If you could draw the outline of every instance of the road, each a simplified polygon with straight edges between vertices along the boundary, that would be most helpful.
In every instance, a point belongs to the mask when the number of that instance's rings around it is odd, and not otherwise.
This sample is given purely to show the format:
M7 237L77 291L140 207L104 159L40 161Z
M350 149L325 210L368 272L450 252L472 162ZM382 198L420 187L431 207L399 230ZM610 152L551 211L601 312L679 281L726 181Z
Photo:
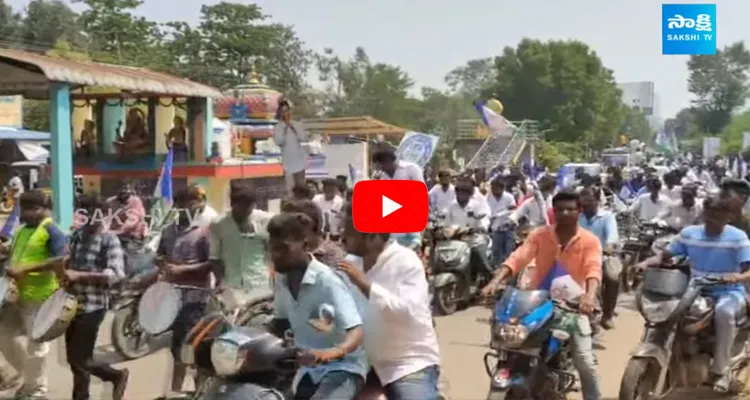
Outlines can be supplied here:
M471 308L447 317L438 317L437 322L443 362L443 371L447 379L448 393L451 400L484 400L489 383L482 361L488 341L488 326L477 320L488 316L489 310L482 308ZM640 316L632 309L632 300L625 299L621 305L616 329L603 333L601 340L604 349L598 351L599 369L602 384L603 400L616 400L621 376L630 351L639 340L642 323ZM145 358L119 364L130 369L131 376L126 398L130 400L142 400L153 399L163 393L169 378L166 373L170 365L170 356L166 349ZM70 399L71 377L66 365L59 361L64 360L63 343L57 342L51 356L50 381L50 400ZM98 343L98 357L118 361L109 345L109 318L104 324ZM711 399L710 392L698 388L688 393L678 393L670 397L674 400L688 398ZM92 387L92 399L103 400L111 398L109 388L100 383L94 383ZM580 396L574 395L571 399L580 400Z

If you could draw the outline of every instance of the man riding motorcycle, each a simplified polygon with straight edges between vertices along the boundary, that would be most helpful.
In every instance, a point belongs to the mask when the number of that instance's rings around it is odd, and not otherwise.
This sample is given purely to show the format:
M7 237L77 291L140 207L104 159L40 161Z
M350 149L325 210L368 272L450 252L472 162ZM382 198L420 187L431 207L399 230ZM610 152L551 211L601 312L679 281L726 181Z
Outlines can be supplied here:
M693 225L698 223L702 215L702 205L696 201L697 193L697 187L690 184L683 187L681 191L681 197L680 201L669 206L664 210L658 214L654 221L657 222L663 222L668 226L676 231L688 226Z
M446 225L453 231L449 236L458 236L463 231L475 234L487 234L489 226L489 215L487 215L483 204L481 204L473 198L475 188L473 179L469 177L462 177L456 182L455 189L456 198L452 203L447 210L445 221ZM494 271L487 256L488 250L488 240L471 240L469 244L471 247L471 256L483 270L491 276Z
M492 280L482 291L482 295L488 297L493 296L506 279L517 274L532 262L536 262L530 286L550 290L554 297L555 289L552 283L562 274L568 274L578 288L566 287L563 291L577 290L581 292L579 308L582 314L592 314L595 309L596 299L602 275L602 249L598 238L589 231L579 228L580 198L578 194L570 191L563 191L553 196L552 203L556 217L556 224L538 228L530 234L522 246L512 253L497 272ZM601 400L601 392L597 374L590 326L588 321L579 321L580 332L576 332L572 335L573 349L572 360L580 376L584 400Z
M748 311L745 298L747 292L743 283L750 280L750 241L743 231L727 224L729 220L728 204L726 200L710 196L704 202L703 225L695 225L684 228L667 249L641 263L642 268L661 265L675 256L687 256L690 264L692 277L720 275L727 284L712 288L705 294L715 298L715 315L716 339L711 370L714 390L720 392L727 392L732 382L729 367L731 350L737 331L736 319Z

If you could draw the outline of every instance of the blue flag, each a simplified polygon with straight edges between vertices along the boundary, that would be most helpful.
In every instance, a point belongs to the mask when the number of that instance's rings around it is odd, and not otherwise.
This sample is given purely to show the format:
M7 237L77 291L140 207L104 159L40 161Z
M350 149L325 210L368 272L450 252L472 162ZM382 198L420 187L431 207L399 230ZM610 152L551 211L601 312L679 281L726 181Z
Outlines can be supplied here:
M7 238L11 238L14 230L19 222L20 212L20 208L17 200L14 206L5 223L0 231L0 237Z

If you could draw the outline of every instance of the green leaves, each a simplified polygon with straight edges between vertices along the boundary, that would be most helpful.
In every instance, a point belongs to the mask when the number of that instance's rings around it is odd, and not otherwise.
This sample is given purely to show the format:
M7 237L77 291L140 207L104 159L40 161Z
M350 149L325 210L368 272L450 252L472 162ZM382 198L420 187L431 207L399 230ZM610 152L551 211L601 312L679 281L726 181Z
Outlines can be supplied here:
M695 121L698 129L702 132L712 135L720 133L732 120L732 114L744 105L750 95L750 53L746 48L743 42L737 42L717 51L716 55L705 55L691 56L687 64L689 72L688 89L695 97L692 102Z

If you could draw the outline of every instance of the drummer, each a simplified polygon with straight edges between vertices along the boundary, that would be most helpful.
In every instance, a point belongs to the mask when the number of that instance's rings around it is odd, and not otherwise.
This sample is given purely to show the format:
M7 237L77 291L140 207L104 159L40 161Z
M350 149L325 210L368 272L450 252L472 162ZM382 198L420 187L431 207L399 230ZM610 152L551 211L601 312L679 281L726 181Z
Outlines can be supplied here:
M209 289L210 285L213 265L209 260L209 226L197 218L192 218L200 213L203 206L203 192L197 186L191 186L176 193L174 198L175 206L179 211L178 223L167 226L162 233L158 252L159 258L158 265L169 281L176 284ZM170 398L181 392L187 369L180 361L180 351L186 336L198 321L203 317L208 300L206 290L183 290L183 304L172 327L172 349L173 360L172 381ZM201 387L197 379L194 387Z
M49 343L36 343L31 340L24 340L26 335L30 333L34 315L44 301L58 289L58 281L54 272L48 270L60 263L65 250L65 236L48 216L49 208L49 197L41 190L33 190L20 195L19 201L21 212L20 217L21 227L15 231L10 251L10 265L5 271L7 276L15 281L19 290L19 302L6 308L0 328L0 351L12 367L22 375L23 385L17 392L17 397L44 397L47 393L47 355L49 351ZM3 389L9 389L21 382L21 377L3 379ZM3 378L10 374L3 373ZM33 266L34 272L28 270Z
M100 326L109 307L110 298L108 294L110 285L125 277L124 266L124 252L118 237L112 232L106 230L101 219L91 218L70 236L70 258L65 270L64 278L67 283L67 291L76 296L78 303L77 315L71 322L65 334L66 355L73 377L72 400L88 400L91 375L113 384L113 400L122 400L128 381L129 373L127 369L119 370L93 359L93 353ZM88 215L97 215L95 211L105 208L105 204L96 193L78 197L77 207Z

